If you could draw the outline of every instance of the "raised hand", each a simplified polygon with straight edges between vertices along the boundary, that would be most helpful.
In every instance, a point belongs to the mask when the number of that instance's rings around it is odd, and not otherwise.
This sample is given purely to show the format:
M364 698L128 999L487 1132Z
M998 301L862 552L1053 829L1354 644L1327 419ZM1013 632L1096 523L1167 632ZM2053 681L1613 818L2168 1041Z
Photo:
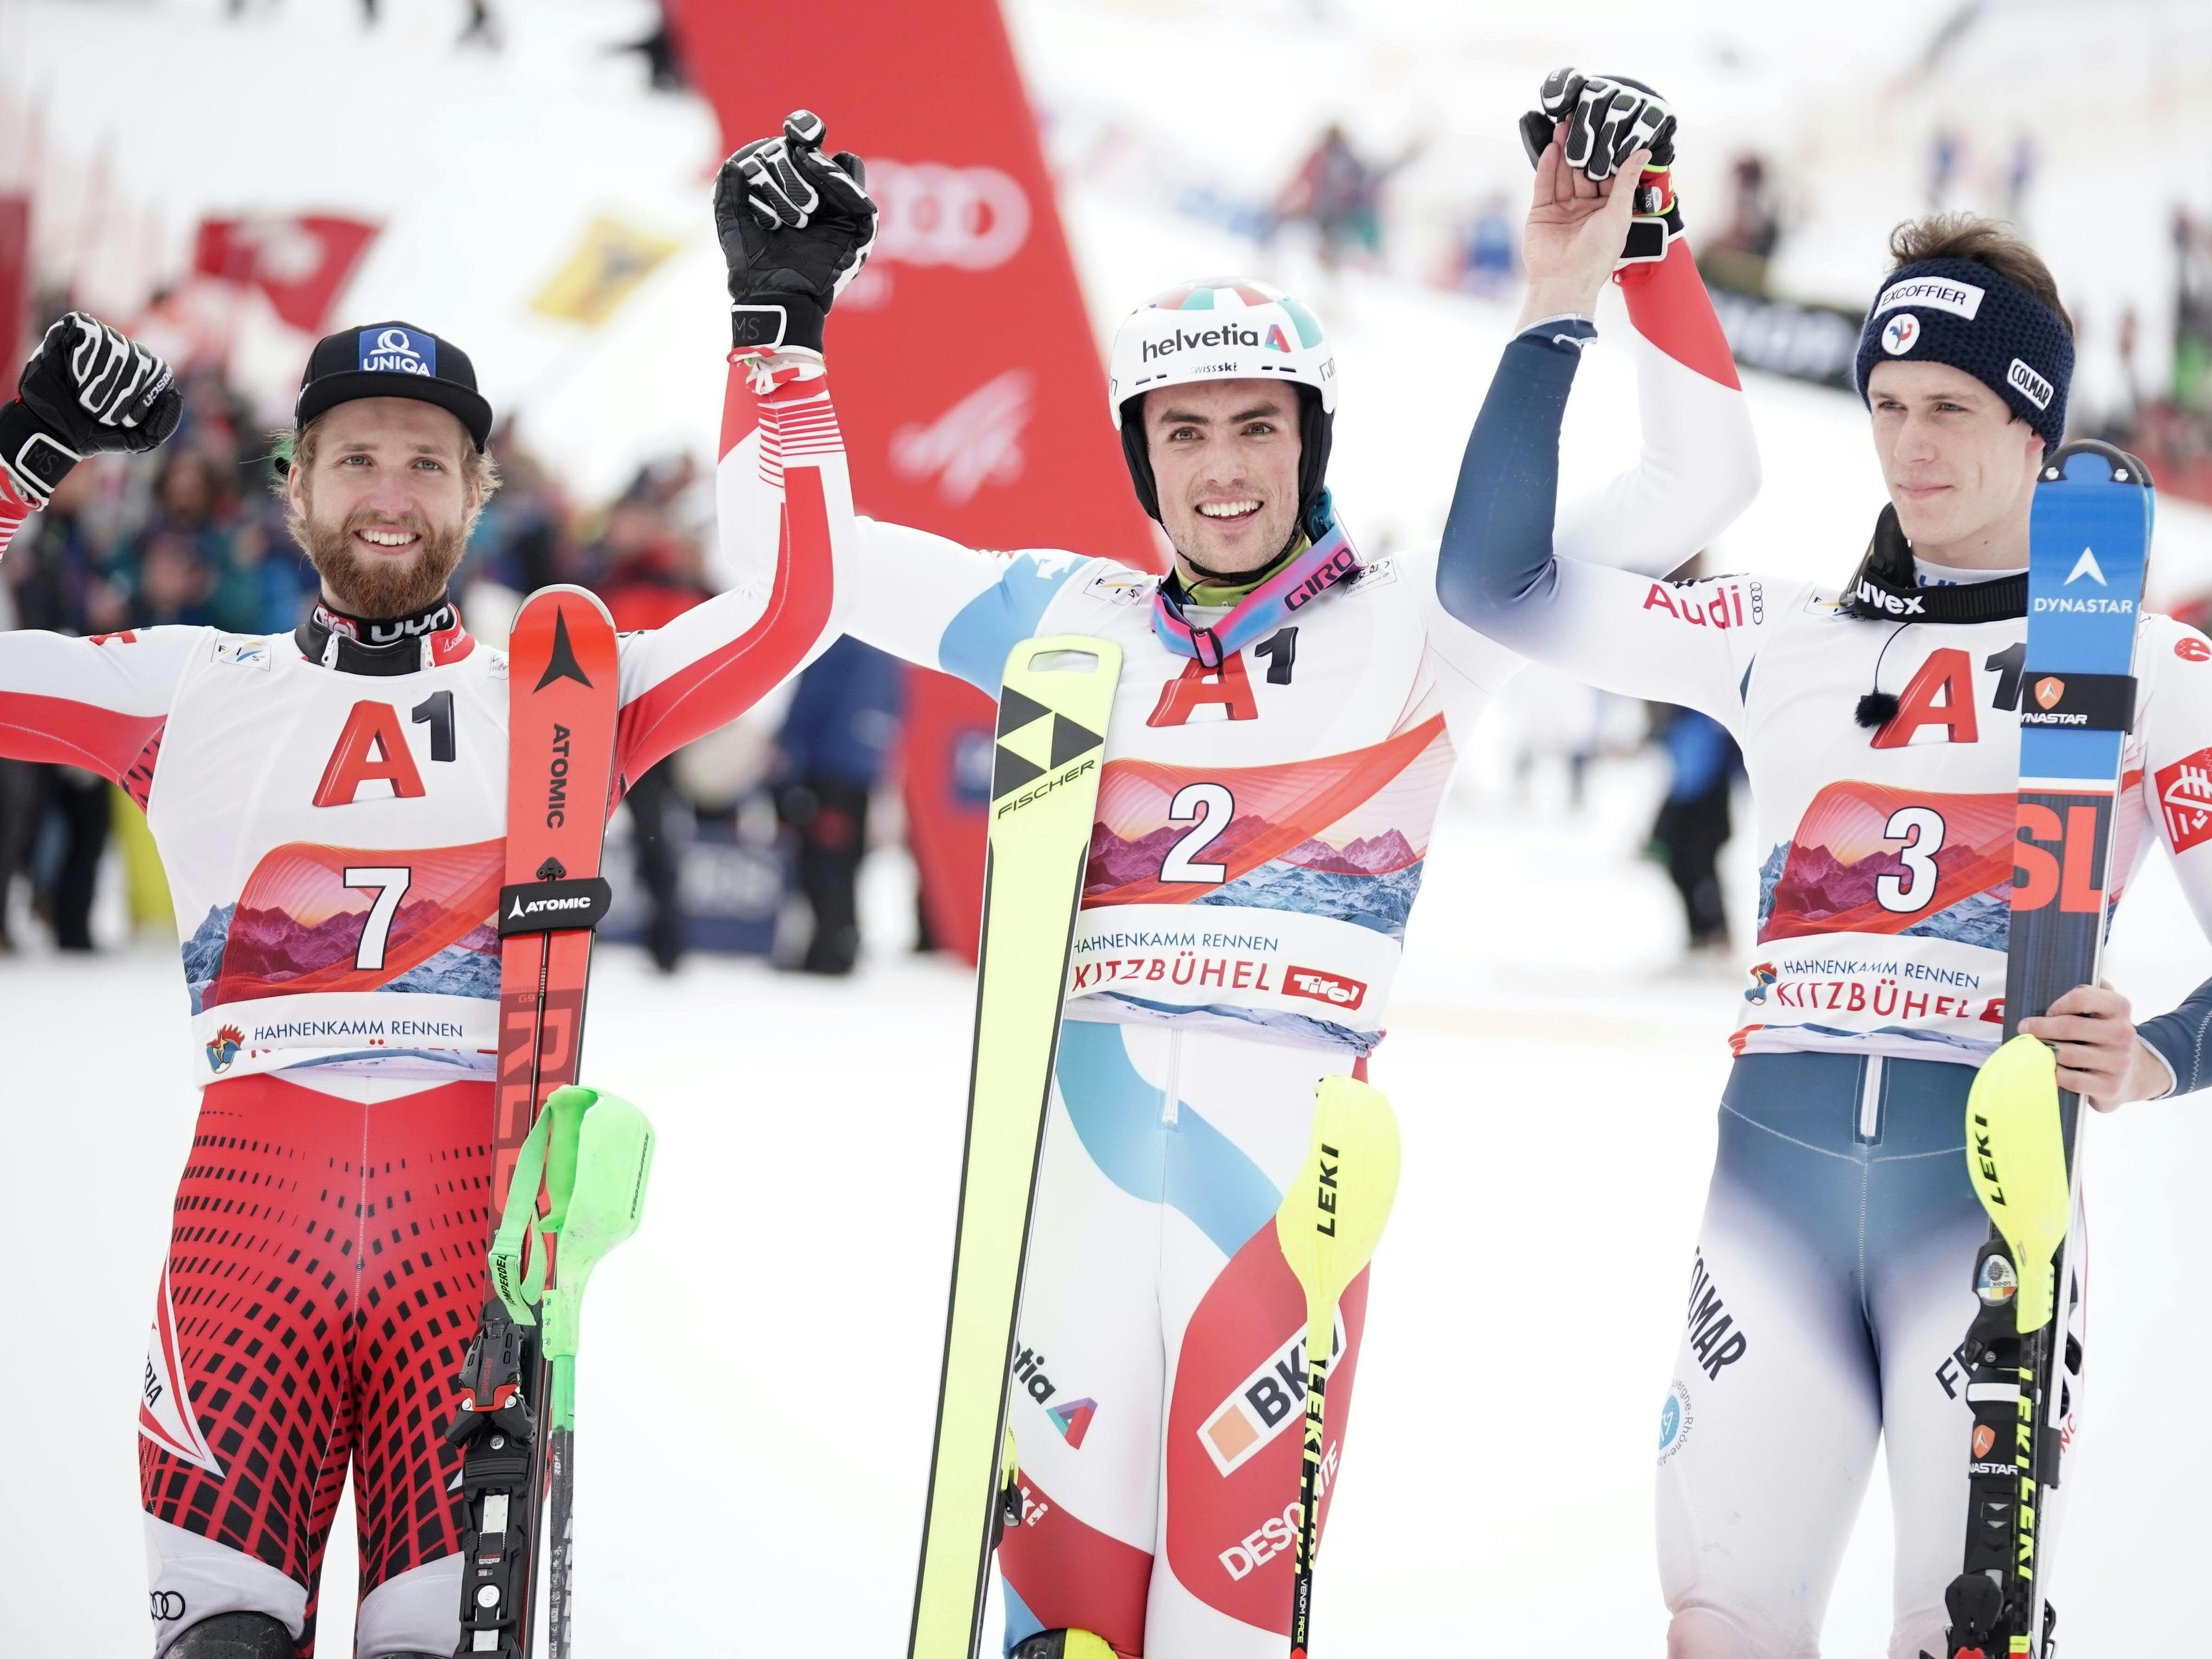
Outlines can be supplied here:
M805 350L820 354L826 316L836 298L864 265L875 240L878 210L866 191L862 162L848 151L826 156L820 149L826 128L819 117L801 109L787 118L779 136L746 144L726 161L717 178L714 202L717 229L728 270L734 348L740 351Z
M1683 234L1683 222L1670 183L1678 120L1663 98L1645 83L1621 76L1587 76L1566 67L1547 76L1538 94L1539 108L1522 114L1517 127L1533 166L1563 125L1565 163L1596 184L1626 168L1630 156L1639 149L1650 153L1637 173L1635 212L1627 227L1619 263L1623 267L1663 259L1672 241Z
M112 451L143 453L167 440L182 419L182 400L166 362L88 313L72 311L53 323L21 373L17 398L0 408L0 464L17 494L40 506L78 460L90 453Z
M1593 315L1599 290L1619 263L1636 191L1623 180L1638 176L1650 153L1640 149L1630 152L1622 168L1599 184L1567 163L1564 149L1569 125L1563 120L1539 156L1534 193L1523 234L1522 253L1530 288L1519 326L1559 314Z

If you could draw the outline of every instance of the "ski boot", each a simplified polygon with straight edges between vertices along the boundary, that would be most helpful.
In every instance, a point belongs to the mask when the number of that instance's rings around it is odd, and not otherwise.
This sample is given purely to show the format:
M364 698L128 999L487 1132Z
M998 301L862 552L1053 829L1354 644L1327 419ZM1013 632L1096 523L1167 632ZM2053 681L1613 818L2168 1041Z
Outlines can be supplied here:
M1081 1630L1052 1630L1038 1632L1015 1647L1009 1659L1115 1659L1113 1650L1103 1638Z
M256 1612L233 1612L216 1614L186 1627L167 1650L166 1659L292 1659L296 1647L286 1625L271 1616Z

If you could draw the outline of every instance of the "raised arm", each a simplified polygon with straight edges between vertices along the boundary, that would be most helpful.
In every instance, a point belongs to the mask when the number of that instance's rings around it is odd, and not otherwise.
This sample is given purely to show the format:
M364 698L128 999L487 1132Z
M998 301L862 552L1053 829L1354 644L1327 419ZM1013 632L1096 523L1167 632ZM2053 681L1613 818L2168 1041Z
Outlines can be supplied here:
M1007 649L1031 632L1050 598L1095 562L1059 553L982 554L939 537L855 516L842 437L821 345L829 307L872 246L875 214L853 158L823 155L821 121L803 111L790 117L779 137L744 147L726 164L716 191L716 216L730 271L734 342L717 475L717 568L729 591L653 635L635 636L624 656L624 772L632 776L661 754L740 713L763 691L846 632L909 660L957 674L995 695Z
M1600 182L1566 165L1557 136L1541 153L1524 248L1531 281L1522 332L1507 346L1470 439L1437 558L1437 597L1446 612L1502 645L1616 691L1692 706L1732 724L1755 635L1779 614L1759 584L1740 578L1677 586L1651 579L1694 552L1747 501L1758 481L1747 420L1703 289L1678 242L1633 277L1644 434L1639 465L1562 521L1557 507L1559 431L1598 293L1620 257L1630 222L1631 191L1620 187L1649 158L1638 149ZM1690 422L1717 416L1729 460L1716 465L1698 450L1701 434ZM1558 535L1594 559L1559 556Z
M210 630L166 627L80 640L36 629L0 634L0 757L82 766L122 785L143 805L177 679L194 651L213 648ZM162 360L84 313L70 313L52 325L21 374L17 397L0 407L0 554L83 456L103 451L145 452L168 437L181 418L181 400Z

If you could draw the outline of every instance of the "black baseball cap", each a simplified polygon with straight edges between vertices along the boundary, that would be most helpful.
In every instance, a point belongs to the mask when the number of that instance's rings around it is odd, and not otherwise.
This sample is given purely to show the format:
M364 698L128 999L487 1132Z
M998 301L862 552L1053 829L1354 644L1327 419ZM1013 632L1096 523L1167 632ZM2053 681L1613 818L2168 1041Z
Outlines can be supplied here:
M478 391L471 362L464 351L441 337L404 322L389 321L341 331L321 338L311 353L295 404L295 424L301 426L340 403L373 397L403 397L427 402L446 409L461 421L479 452L485 449L493 423L492 408Z

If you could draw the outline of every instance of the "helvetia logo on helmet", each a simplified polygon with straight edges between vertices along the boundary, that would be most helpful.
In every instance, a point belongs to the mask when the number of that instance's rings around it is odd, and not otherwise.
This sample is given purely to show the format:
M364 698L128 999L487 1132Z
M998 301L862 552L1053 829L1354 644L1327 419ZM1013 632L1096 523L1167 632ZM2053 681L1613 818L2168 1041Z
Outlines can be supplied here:
M399 325L362 331L359 337L359 368L365 372L402 373L428 377L435 375L435 345L430 337Z
M1141 361L1148 363L1187 349L1210 349L1234 346L1289 353L1292 349L1280 325L1272 323L1263 333L1256 328L1228 325L1188 333L1178 327L1167 339L1143 343Z

